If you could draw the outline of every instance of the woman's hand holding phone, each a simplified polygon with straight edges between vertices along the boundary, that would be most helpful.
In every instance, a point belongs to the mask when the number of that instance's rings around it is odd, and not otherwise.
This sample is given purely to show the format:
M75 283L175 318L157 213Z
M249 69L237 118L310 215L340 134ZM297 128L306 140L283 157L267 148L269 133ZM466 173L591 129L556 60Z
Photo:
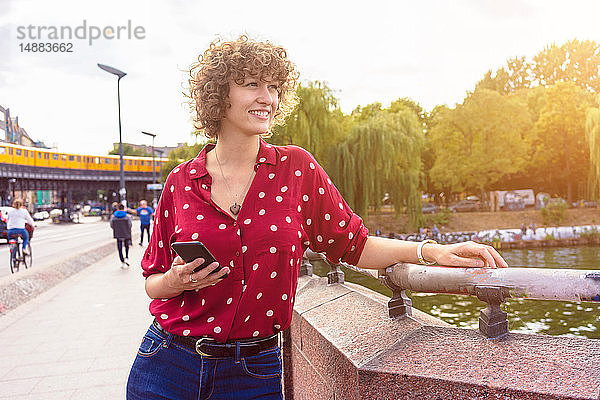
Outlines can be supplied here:
M212 273L220 267L218 262L214 262L195 273L194 270L206 261L200 257L188 263L187 263L178 255L173 261L171 268L164 276L169 287L175 290L197 290L209 286L214 285L223 279L230 271L228 267L223 267L219 270Z

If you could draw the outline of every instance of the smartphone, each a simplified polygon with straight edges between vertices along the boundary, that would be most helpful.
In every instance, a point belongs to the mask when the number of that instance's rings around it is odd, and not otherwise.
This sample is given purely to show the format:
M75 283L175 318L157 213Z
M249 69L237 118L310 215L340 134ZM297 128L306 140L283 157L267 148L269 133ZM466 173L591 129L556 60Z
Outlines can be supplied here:
M191 241L189 242L175 242L171 244L171 248L187 263L191 262L197 258L202 258L206 261L193 270L193 272L198 272L217 260L215 258L204 245L202 242L196 241ZM221 269L221 266L220 266L211 273L215 273ZM224 274L223 278L227 277L228 274Z

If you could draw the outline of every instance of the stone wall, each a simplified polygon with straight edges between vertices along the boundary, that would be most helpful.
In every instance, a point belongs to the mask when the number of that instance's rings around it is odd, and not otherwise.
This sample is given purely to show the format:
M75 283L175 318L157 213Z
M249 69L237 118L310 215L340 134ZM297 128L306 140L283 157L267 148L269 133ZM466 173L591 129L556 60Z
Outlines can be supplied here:
M412 317L394 319L388 318L387 297L350 283L327 285L327 279L313 276L302 276L300 280L296 297L293 321L284 346L286 354L285 365L286 400L359 399L600 399L600 340L511 333L500 339L486 339L476 330L456 328L414 309Z

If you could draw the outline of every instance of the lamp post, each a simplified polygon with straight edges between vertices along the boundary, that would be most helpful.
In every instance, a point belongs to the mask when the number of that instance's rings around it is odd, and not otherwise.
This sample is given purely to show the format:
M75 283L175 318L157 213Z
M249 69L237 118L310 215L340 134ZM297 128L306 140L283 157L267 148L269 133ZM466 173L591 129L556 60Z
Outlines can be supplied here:
M105 65L101 64L97 64L99 68L110 73L118 76L117 84L118 98L118 108L119 130L119 143L120 165L120 189L119 191L121 203L126 206L126 193L124 172L123 149L121 127L120 99L120 79L126 75L126 73L115 68Z
M152 164L153 182L151 183L155 184L156 182L156 176L155 161L154 140L156 136L156 134L151 133L143 131L141 133L152 137L152 143L151 147L152 151ZM153 190L153 208L156 209L157 202L156 195L156 190L153 186L152 192Z

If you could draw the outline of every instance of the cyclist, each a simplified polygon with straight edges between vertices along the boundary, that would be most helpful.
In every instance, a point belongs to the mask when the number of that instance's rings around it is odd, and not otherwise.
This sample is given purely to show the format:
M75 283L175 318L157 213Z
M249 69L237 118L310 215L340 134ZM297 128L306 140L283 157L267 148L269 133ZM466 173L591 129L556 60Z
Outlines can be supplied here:
M7 213L7 234L8 238L19 235L23 238L22 249L23 255L27 255L27 246L30 237L28 231L25 229L27 224L34 228L34 221L25 207L23 201L20 199L15 199L13 203L13 209Z

